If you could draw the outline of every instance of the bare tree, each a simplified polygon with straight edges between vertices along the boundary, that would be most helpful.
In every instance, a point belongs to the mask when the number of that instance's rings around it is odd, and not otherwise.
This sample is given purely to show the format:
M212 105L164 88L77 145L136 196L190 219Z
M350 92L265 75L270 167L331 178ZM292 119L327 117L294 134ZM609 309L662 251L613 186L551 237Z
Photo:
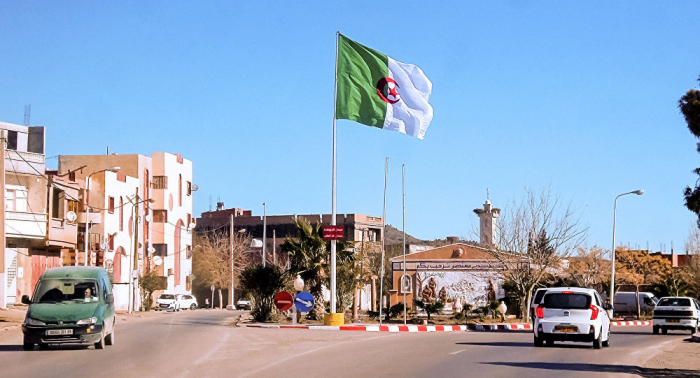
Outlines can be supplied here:
M525 199L520 203L515 203L505 208L497 225L497 245L491 247L491 252L502 265L502 278L513 282L521 299L521 309L526 321L529 321L529 306L534 288L546 274L558 275L562 266L562 261L572 254L585 240L587 228L582 226L579 217L570 204L563 205L559 197L551 193L549 189L537 193L527 188Z
M193 271L196 280L205 284L214 286L218 291L220 308L223 308L223 299L222 290L226 289L230 290L232 274L231 269L231 259L233 255L234 267L234 282L238 281L241 271L251 262L251 255L248 249L251 240L246 236L234 232L233 241L226 232L218 231L196 236L195 244L197 247L193 252Z
M685 244L686 252L689 256L688 264L685 269L685 278L694 296L696 297L700 296L700 230L696 225L692 225L688 237Z

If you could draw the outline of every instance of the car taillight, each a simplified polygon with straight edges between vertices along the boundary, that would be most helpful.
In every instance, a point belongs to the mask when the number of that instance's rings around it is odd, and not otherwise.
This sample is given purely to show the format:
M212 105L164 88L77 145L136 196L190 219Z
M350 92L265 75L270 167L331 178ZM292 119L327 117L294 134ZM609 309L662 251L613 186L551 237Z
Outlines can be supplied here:
M590 310L591 308L592 312L590 320L596 320L598 316L599 312L599 310L596 306L592 305L590 305Z
M544 314L544 307L540 306L539 305L536 309L536 314L537 318L543 318Z
M561 293L566 294L573 294L573 291L564 291Z

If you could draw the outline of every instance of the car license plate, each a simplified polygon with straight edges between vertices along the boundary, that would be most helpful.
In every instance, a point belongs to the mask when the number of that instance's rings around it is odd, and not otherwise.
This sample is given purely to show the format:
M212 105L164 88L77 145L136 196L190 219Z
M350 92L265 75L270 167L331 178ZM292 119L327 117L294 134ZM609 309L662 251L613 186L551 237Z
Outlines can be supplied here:
M680 320L678 319L666 319L666 322L669 323L680 323Z
M564 332L577 332L578 330L576 326L555 326L555 331Z
M73 333L73 329L57 329L53 330L47 330L45 334L50 336L53 335L72 335Z

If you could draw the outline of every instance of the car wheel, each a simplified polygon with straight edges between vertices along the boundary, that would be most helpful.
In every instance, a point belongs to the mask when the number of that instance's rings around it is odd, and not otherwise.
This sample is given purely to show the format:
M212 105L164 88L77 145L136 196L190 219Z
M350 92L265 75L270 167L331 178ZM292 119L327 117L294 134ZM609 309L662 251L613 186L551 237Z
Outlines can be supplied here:
M692 335L698 330L696 329L698 328L694 327L690 329L690 334Z
M190 305L190 310L195 310L197 307L194 303Z
M601 349L602 345L602 328L597 339L595 341L594 339L593 345L594 349Z
M32 343L27 343L26 340L23 344L23 349L29 351L34 349L34 344Z
M659 335L659 328L658 326L654 326L653 329L653 334L657 335L658 333Z
M555 342L554 341L553 339L546 339L544 340L547 347L553 347Z
M663 334L667 334L668 330L665 328L661 328L662 335Z
M609 347L610 345L610 331L608 331L607 338L606 340L602 342L602 346L605 347Z
M542 347L543 345L544 340L536 335L534 337L534 346L537 347Z
M39 344L39 349L42 350L48 350L49 348L47 343L39 343L38 346Z
M105 339L104 330L103 330L100 335L100 337L99 341L94 344L95 349L104 349L105 345Z
M111 346L113 346L115 342L114 337L115 332L115 328L113 326L112 332L108 335L105 338L105 344Z

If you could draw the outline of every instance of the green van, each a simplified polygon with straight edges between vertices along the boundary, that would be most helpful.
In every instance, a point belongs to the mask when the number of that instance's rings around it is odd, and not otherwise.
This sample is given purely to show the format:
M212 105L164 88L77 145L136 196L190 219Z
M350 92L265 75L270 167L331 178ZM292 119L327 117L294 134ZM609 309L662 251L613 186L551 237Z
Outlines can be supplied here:
M23 345L25 350L33 350L36 343L44 350L49 344L65 344L94 345L96 349L103 349L105 345L114 345L114 333L116 318L114 308L114 299L108 274L105 269L97 267L59 267L46 270L38 280L31 301L27 295L22 296L22 302L29 305L25 320L22 326L24 337Z

